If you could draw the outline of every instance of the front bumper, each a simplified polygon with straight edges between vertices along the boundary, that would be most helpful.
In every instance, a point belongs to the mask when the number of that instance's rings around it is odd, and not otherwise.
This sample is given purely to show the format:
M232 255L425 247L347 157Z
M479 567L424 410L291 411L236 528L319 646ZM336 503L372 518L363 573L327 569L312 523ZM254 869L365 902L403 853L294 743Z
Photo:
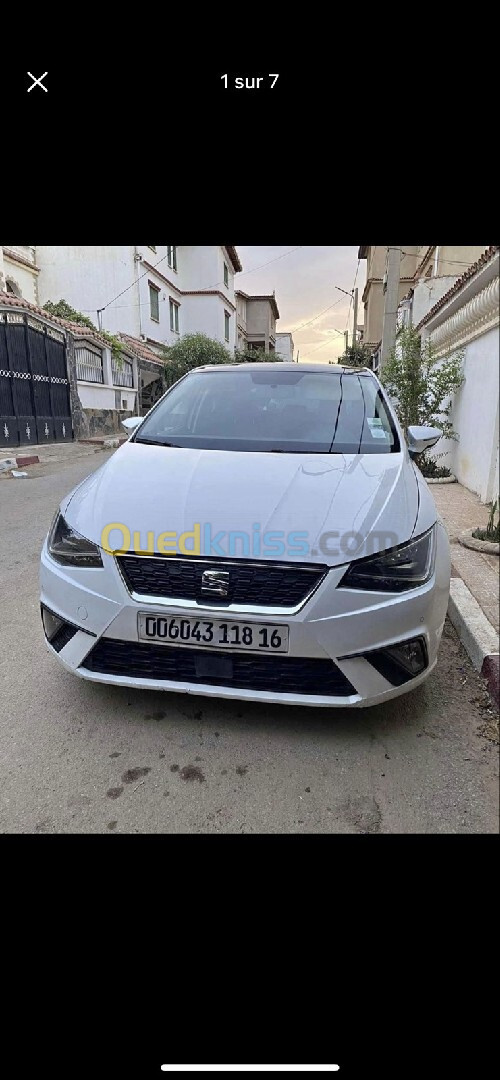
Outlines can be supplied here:
M118 643L123 654L123 643L130 642L131 657L136 655L138 640L138 611L148 611L181 617L193 615L193 609L156 601L153 606L133 599L127 590L113 557L103 553L103 570L62 567L49 557L45 543L41 558L41 603L71 626L72 632L57 651L48 643L49 648L67 669L80 677L112 685L190 693L210 697L323 707L362 707L388 700L419 686L434 668L448 603L450 572L449 544L443 527L438 522L435 571L429 582L420 588L403 594L384 594L336 588L346 568L332 568L324 580L298 613L286 617L273 615L271 608L265 616L208 606L196 608L200 618L230 618L235 621L288 623L290 630L289 659L322 661L317 670L324 671L324 661L332 661L345 680L342 694L322 692L320 676L314 693L288 692L282 677L276 689L256 689L252 687L209 683L91 670L90 654L100 640ZM425 671L401 685L395 685L378 670L365 654L415 638L424 638L428 664Z

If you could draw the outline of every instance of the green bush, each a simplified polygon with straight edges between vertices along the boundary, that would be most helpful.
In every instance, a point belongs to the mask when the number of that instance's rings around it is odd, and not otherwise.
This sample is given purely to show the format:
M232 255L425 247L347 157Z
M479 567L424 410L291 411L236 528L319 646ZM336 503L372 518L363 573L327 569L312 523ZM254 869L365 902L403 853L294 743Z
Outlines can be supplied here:
M224 345L202 333L185 334L176 344L163 350L163 357L165 364L165 384L167 389L191 370L198 367L209 365L220 365L261 361L269 362L276 359L276 354L266 354L263 350L241 351L230 352Z
M61 298L57 303L47 301L42 309L48 312L48 313L86 327L96 331L95 325L87 316L75 309L67 302ZM100 330L99 333L107 342L111 350L114 361L119 368L123 365L123 347L120 339L106 331Z
M235 350L234 358L233 362L238 363L249 363L264 362L268 363L281 361L281 356L275 352L266 353L264 349Z
M499 510L499 500L497 499L492 504L490 511L489 519L485 529L477 529L472 533L473 537L477 539L496 543L500 543L500 517L495 523L495 518Z
M231 353L219 342L202 333L185 334L175 345L163 348L163 357L165 364L165 384L167 389L194 368L214 364L226 364L232 361Z
M369 352L365 347L358 343L354 345L349 346L344 354L338 358L338 365L357 368L369 367Z
M429 340L422 341L414 327L406 327L398 335L396 345L387 362L383 365L379 377L390 397L394 399L394 406L404 431L411 425L426 425L439 428L443 438L457 440L450 417L452 406L452 396L463 384L463 367L464 351L458 351L444 359L436 357ZM421 454L419 463L424 469L428 460Z
M433 479L441 479L451 477L451 472L449 468L445 466L438 466L438 465L435 459L428 456L429 451L419 456L419 467L422 473L426 478Z

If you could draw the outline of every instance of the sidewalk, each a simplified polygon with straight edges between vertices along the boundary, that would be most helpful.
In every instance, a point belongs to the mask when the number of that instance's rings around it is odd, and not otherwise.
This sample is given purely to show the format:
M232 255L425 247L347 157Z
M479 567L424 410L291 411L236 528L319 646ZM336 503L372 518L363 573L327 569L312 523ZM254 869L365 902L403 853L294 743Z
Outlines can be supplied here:
M457 575L462 578L472 594L478 602L489 621L498 633L499 629L499 579L500 561L498 556L485 554L463 547L458 541L459 534L467 529L486 526L489 515L489 508L480 502L479 497L458 483L447 485L432 485L430 489L436 503L438 511L446 526L451 544L452 563Z
M458 539L461 532L478 527L486 527L489 515L489 508L480 502L479 497L458 483L444 485L434 484L430 488L440 515L447 529L451 547L452 569L449 615L475 667L487 678L490 690L498 705L499 697L499 613L500 557L472 550L461 545Z
M69 460L92 455L103 448L105 440L119 438L120 444L128 440L128 435L124 433L119 435L109 435L81 441L76 440L65 443L57 443L37 444L19 447L3 448L0 454L0 459L10 458L39 457L39 464L52 464L59 460Z

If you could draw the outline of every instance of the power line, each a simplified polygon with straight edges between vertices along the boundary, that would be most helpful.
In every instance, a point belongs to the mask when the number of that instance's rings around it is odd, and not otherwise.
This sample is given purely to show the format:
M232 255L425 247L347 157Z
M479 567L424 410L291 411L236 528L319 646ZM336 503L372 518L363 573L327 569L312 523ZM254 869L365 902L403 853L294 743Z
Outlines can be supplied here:
M323 315L337 305L343 301L341 299L325 309L317 315L308 321L302 324L297 327L292 327L291 333L298 333L302 329L316 321Z
M140 275L140 277L136 280L135 278L130 286L129 286L120 293L112 300L105 305L102 309L95 309L102 312L104 311L119 298L127 292L137 284L137 282L148 275L150 271L148 269L144 274ZM167 258L168 258L169 252L156 263L152 265L154 269Z
M315 348L310 351L308 351L308 355L312 355L316 351L317 351L323 347L327 344L331 344L331 340L327 339ZM335 328L331 328L333 332L339 335L344 336L344 331L336 330Z
M470 267L472 264L471 260L467 261L460 260L456 260L445 258L443 258L442 261L449 264L467 266L465 267ZM417 257L417 253L411 253L407 252L400 248L399 249L402 255L410 257Z
M123 295L131 289L143 278L148 276L151 270L146 270L145 273L140 275L138 279L134 279L134 281L101 309L82 309L82 313L94 313L94 311L104 311ZM302 246L296 246L283 254L253 268L247 271L240 272L241 276L245 276L282 259L300 248ZM202 287L201 291L207 291L223 283L219 278L217 281ZM155 269L167 258L169 252L154 264L151 264L151 269ZM135 307L140 307L140 304L120 305L116 306L121 309Z
M279 256L272 259L265 263L253 268L248 271L239 272L241 277L251 273L263 268L269 265L274 262L279 260L287 256L295 251L300 249L301 245L293 248ZM209 289L213 286L208 286Z

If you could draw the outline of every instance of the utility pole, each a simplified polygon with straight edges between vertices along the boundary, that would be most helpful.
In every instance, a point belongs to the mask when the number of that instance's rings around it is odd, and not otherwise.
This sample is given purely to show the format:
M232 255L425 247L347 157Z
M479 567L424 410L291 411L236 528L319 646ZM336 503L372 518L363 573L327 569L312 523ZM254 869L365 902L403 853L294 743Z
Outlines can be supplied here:
M349 346L349 332L346 330L344 333L344 339L345 343L344 347L345 351L345 355L347 356L347 354Z
M98 309L97 311L98 327L99 331L102 331L102 313L105 309Z
M380 366L383 367L395 345L397 324L397 313L399 297L401 252L400 247L389 247L387 262L384 316Z
M354 288L354 312L353 335L352 340L353 348L354 350L357 343L357 328L358 306L358 288Z

